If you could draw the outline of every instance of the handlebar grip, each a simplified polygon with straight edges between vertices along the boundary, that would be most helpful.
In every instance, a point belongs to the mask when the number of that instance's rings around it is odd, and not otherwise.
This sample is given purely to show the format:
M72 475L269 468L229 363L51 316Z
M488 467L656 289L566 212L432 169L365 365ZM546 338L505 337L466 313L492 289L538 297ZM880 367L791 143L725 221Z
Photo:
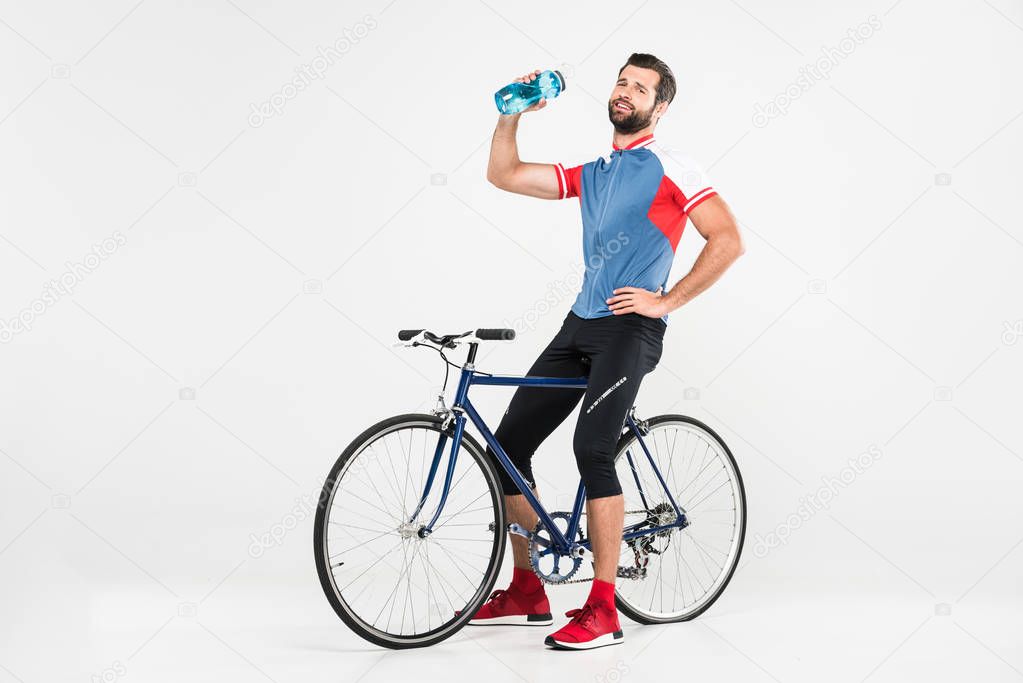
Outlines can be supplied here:
M404 329L398 331L398 337L399 341L407 341L413 338L422 332L423 332L423 329Z
M487 340L510 341L515 339L516 334L514 329L506 328L481 328L476 330L476 336L482 340Z

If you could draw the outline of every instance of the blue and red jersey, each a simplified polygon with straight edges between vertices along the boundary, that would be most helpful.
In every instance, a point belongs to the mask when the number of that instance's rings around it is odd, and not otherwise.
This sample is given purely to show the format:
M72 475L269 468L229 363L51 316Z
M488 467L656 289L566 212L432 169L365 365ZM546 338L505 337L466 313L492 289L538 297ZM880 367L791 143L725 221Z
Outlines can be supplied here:
M561 163L553 165L558 181L561 198L578 197L581 205L585 270L582 288L571 310L581 318L596 318L612 315L606 303L615 288L630 286L655 291L659 288L669 289L667 282L675 252L691 210L716 193L699 167L684 154L657 144L652 134L636 140L623 149L614 145L610 155L585 164L566 169Z

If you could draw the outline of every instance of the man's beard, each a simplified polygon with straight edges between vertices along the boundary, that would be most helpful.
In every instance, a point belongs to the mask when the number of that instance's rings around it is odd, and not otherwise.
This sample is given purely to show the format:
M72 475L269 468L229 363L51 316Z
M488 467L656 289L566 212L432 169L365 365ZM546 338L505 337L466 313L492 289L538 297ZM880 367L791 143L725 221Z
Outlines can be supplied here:
M640 111L634 108L627 115L623 116L621 112L615 108L614 101L609 101L608 107L609 119L617 132L623 134L633 134L649 126L652 121L653 107L646 111ZM615 118L617 113L619 118Z

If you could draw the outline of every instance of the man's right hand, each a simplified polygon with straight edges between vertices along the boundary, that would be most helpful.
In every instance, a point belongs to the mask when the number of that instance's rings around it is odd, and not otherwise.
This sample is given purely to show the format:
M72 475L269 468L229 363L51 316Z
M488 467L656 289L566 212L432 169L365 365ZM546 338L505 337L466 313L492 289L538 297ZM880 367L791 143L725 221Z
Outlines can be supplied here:
M542 71L538 69L533 72L514 79L514 82L525 83L529 83L535 80L542 72ZM547 101L545 98L541 98L537 103L519 113L520 114L526 113L539 110L543 108L547 105Z

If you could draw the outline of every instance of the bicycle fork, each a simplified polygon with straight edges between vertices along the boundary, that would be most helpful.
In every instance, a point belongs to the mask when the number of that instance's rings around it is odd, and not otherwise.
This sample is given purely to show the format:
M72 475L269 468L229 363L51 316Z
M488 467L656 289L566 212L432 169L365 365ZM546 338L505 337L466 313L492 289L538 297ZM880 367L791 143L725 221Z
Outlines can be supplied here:
M440 499L429 522L419 527L415 532L420 538L425 538L431 533L446 503L456 465L466 421L464 414L456 411L453 421L454 427L454 432L451 438L451 446L443 482ZM448 438L447 434L440 432L430 469L419 502L404 526L408 529L413 530L416 521L424 507L434 484Z

